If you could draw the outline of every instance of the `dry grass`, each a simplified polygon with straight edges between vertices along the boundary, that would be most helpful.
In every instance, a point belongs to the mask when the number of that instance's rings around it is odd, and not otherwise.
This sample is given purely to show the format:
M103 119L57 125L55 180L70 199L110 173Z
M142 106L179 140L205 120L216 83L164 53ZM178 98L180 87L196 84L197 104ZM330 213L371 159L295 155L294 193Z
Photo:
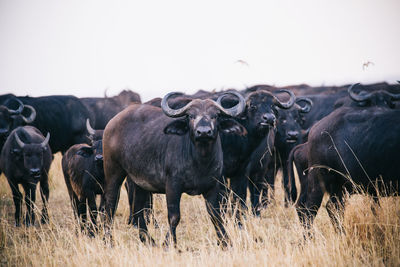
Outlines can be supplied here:
M264 265L273 266L305 266L309 265L330 266L400 266L400 213L399 198L381 198L382 206L378 210L378 217L373 216L370 207L371 202L367 197L357 196L351 198L347 207L344 224L347 235L336 234L331 225L325 209L320 209L314 228L316 233L314 239L303 243L301 230L294 208L284 208L281 201L282 197L281 189L277 195L277 203L272 205L262 212L261 220L248 214L244 229L237 229L228 218L227 229L234 246L224 251L216 245L215 233L206 212L204 202L201 197L184 196L181 203L182 218L177 230L179 251L174 249L167 250L160 247L168 228L167 223L165 197L160 195L155 197L155 215L160 227L156 228L150 224L150 232L159 246L153 248L139 242L137 230L127 225L128 209L127 198L124 188L116 216L114 231L115 246L111 249L105 245L101 236L92 239L77 233L60 164L61 156L57 155L51 169L51 176L49 210L51 222L49 225L15 228L13 216L14 208L10 190L4 176L0 177L0 265L11 266L62 266L66 265L77 266L107 265L114 266L169 266L173 265L184 266L246 266ZM39 196L37 204L40 209L41 203Z

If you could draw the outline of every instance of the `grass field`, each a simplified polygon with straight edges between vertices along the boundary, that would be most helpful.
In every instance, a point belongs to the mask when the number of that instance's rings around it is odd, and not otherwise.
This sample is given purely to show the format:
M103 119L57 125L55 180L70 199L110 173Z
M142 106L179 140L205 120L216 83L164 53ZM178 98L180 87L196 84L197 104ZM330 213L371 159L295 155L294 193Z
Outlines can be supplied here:
M116 266L252 266L260 265L273 266L400 266L400 211L399 198L389 197L381 199L381 206L378 210L378 217L373 217L371 210L371 200L364 196L353 196L349 201L346 209L344 225L347 235L336 234L324 208L320 209L314 225L315 236L312 240L303 241L302 230L293 207L284 208L282 201L282 191L279 186L276 193L276 201L263 211L260 219L248 214L243 229L238 229L227 217L227 230L233 244L226 251L217 246L215 232L205 209L204 200L200 197L183 196L181 204L181 221L177 229L178 249L166 249L161 246L168 228L165 197L161 195L155 195L155 217L159 225L159 229L150 224L149 229L158 246L153 247L142 244L138 237L138 230L127 225L129 212L126 191L122 191L113 231L116 246L111 248L104 244L101 236L89 238L77 232L68 196L61 169L61 156L57 153L50 174L50 196L49 205L50 223L28 228L22 227L18 228L14 227L14 207L10 189L3 174L0 178L0 266L91 266L95 265ZM37 194L37 205L39 211L43 203Z

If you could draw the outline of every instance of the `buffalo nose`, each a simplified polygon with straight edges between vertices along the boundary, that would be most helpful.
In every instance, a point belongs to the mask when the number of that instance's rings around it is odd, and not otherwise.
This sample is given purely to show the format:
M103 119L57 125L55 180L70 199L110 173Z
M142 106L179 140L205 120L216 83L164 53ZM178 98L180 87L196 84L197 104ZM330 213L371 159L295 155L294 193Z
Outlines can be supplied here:
M276 119L275 115L270 113L267 113L263 115L263 120L267 123L273 126L275 123Z
M196 130L196 137L210 137L212 136L212 132L211 127L207 126L199 126Z
M30 175L32 176L36 176L40 175L40 169L38 168L33 168L28 171L30 171Z
M297 131L288 131L288 133L287 133L289 138L297 138L299 136L299 132Z
M101 155L96 155L95 157L95 161L98 161L103 160L103 156Z

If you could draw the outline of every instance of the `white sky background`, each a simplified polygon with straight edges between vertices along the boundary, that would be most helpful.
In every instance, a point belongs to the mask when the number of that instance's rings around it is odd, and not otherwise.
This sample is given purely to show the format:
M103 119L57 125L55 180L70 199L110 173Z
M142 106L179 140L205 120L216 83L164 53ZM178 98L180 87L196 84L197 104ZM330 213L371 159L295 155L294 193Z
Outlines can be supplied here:
M312 85L340 85L346 83L387 81L392 83L400 77L400 0L347 0L284 1L280 0L258 1L87 1L78 0L69 1L44 0L36 1L0 0L0 92L36 96L54 94L72 94L78 96L103 96L104 89L108 88L108 95L113 95L125 88L129 88L141 94L143 101L163 95L170 91L194 92L200 89L212 90L232 87L239 89L259 83L282 85L305 83ZM364 70L362 64L368 61L375 63ZM244 59L250 66L235 62Z

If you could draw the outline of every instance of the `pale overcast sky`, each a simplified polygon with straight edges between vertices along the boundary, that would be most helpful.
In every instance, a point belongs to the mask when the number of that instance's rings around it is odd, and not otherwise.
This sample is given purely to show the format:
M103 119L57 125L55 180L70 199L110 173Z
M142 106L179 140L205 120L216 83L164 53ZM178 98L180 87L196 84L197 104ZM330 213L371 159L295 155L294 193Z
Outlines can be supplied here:
M110 96L126 88L139 92L144 100L163 95L169 91L181 91L189 93L202 89L210 90L233 87L239 89L258 83L281 85L304 83L315 85L339 85L344 83L385 81L393 82L400 77L400 0L348 0L284 1L280 0L258 1L97 1L75 0L71 1L41 0L36 1L0 0L0 93L13 93L19 95L73 94L77 96L102 96L105 88ZM363 63L369 61L374 63L363 69ZM242 60L249 64L237 62Z

